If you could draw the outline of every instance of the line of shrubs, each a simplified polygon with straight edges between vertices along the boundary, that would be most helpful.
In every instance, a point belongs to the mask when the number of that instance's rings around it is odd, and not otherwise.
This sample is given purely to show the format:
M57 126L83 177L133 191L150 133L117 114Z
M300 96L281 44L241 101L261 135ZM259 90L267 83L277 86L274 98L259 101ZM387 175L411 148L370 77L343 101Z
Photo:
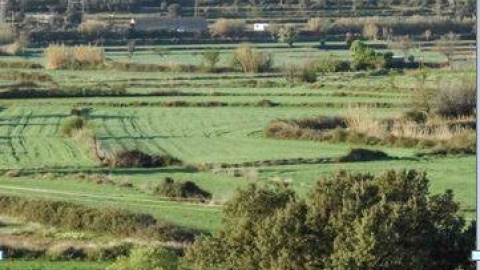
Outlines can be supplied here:
M281 80L255 79L239 79L234 81L230 80L224 80L220 79L213 82L209 81L202 82L198 80L185 78L184 80L180 81L173 79L167 82L160 80L153 85L157 88L174 88L178 87L187 88L196 88L200 87L207 88L240 88L248 87L255 88L272 88L283 87L287 86L287 83ZM145 87L147 84L128 84L134 87ZM130 83L136 80L132 79L128 81L131 82ZM144 80L143 78L138 80Z
M192 241L197 231L182 229L176 226L156 219L151 214L135 213L120 209L110 207L100 208L95 208L63 201L54 201L42 199L30 199L16 196L4 195L0 195L0 213L5 215L36 222L55 227L73 230L79 230L110 234L122 237L135 237L159 240L160 241Z
M114 70L124 71L131 72L189 72L187 73L202 72L226 73L235 71L230 67L214 67L210 68L205 66L199 65L175 64L168 64L164 65L160 64L144 64L140 63L124 62L112 61L107 63L107 67ZM184 78L189 80L202 79L206 80L210 78L204 77L199 78ZM212 78L218 79L218 77L214 77Z
M365 132L360 132L350 127L347 119L339 117L323 117L287 120L273 120L265 129L265 135L270 138L325 141L336 142L345 142L364 145L386 145L395 147L399 147L429 149L434 153L441 154L470 154L475 153L475 135L472 129L465 129L460 132L456 131L459 127L450 123L451 130L455 131L449 139L440 138L418 137L393 134L386 131L387 135L379 134L375 136L370 135ZM423 129L423 133L434 132L435 127L419 124L417 128ZM395 120L389 119L384 120L386 126L395 127ZM371 127L376 129L381 125Z
M280 96L297 97L318 97L322 96L349 97L380 97L381 95L374 93L337 92L333 93L303 92L268 93L248 92L244 93L230 92L210 92L212 93L171 90L155 90L147 93L135 92L127 92L126 85L109 85L105 88L98 88L95 86L92 88L86 87L66 87L62 89L51 89L33 88L39 85L32 85L31 82L25 81L19 85L0 91L0 98L9 99L32 98L54 98L77 97L152 97L156 96L161 97L176 97L213 96L217 97L224 96L243 96L247 97L264 96L269 96L276 97ZM273 102L265 99L265 103L273 103Z
M179 101L140 101L120 102L102 101L98 102L94 101L83 101L74 103L77 106L97 106L120 107L146 107L150 106L161 107L274 107L278 106L285 107L312 107L335 108L348 108L354 106L365 106L377 108L403 108L407 105L404 103L380 102L353 102L347 103L335 102L289 103L280 103L265 99L257 102L230 102L232 103L217 101L204 101L194 102L177 100Z
M122 150L118 151L101 149L98 140L95 140L96 155L103 165L113 168L145 168L164 167L169 166L182 165L182 162L178 159L174 157L170 156L166 154L162 155L154 155L146 153L136 149L130 150Z
M12 69L16 68L27 69L43 69L44 67L40 63L36 63L36 62L21 60L23 61L0 61L0 68L5 69Z
M203 71L199 67L194 65L176 64L163 65L159 64L141 64L137 63L119 62L114 61L107 64L108 68L115 70L123 71L136 72L194 72Z
M21 239L18 237L12 237L9 239L1 239L0 249L4 252L4 257L11 259L38 259L43 258L52 261L79 260L92 261L103 261L112 260L122 256L126 256L134 246L131 242L124 242L101 244L96 244L90 243L65 241L49 243L32 243L27 239Z
M55 98L78 97L94 97L129 96L125 88L109 88L105 89L85 88L81 88L67 87L63 89L49 89L29 88L33 86L29 84L27 89L17 87L4 90L0 92L0 98L9 99L32 98ZM22 87L26 87L23 84Z
M397 159L397 157L393 157L381 151L362 148L353 148L346 154L339 157L329 157L307 158L293 158L287 159L265 160L254 161L239 163L202 164L196 166L199 171L204 171L211 170L215 173L220 173L218 172L226 173L234 177L239 177L246 176L253 173L247 171L251 168L271 166L291 165L310 164L329 164L339 162L347 162L368 161ZM237 171L227 171L224 169L240 169Z
M53 80L52 76L44 73L32 72L12 71L8 71L10 72L1 72L0 75L0 79L4 80L21 81L35 82L44 83L49 83L53 82Z

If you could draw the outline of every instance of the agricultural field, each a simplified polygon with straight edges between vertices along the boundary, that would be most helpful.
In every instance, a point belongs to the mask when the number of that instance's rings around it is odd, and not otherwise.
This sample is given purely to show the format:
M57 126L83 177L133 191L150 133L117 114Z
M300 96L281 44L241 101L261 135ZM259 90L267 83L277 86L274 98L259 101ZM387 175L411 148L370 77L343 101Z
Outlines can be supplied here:
M147 214L158 220L185 230L193 230L211 234L221 227L223 205L234 197L236 190L252 184L263 185L285 182L302 198L310 193L318 180L340 171L380 174L387 170L416 169L427 173L432 194L452 190L460 206L460 213L468 220L473 219L475 206L475 155L461 147L433 153L434 147L385 142L379 143L350 139L321 139L313 127L306 131L300 128L295 132L311 132L309 136L269 134L270 128L278 121L292 122L317 117L346 117L357 112L357 118L400 119L413 108L420 86L436 90L446 83L460 83L475 78L473 62L464 63L461 68L413 68L377 74L373 71L343 72L328 72L316 74L315 82L291 82L282 69L311 61L347 61L351 56L347 49L321 50L316 44L305 42L294 47L257 45L257 49L273 54L273 66L270 71L261 73L189 71L121 70L107 67L74 69L46 69L48 60L40 50L33 50L27 57L1 57L0 74L0 113L0 194L28 199L61 201L96 209L112 208ZM178 45L139 50L130 60L126 51L105 47L105 61L131 63L138 65L204 65L202 52L208 49L203 45ZM109 262L30 260L2 261L1 269L105 269ZM156 192L154 188L166 178L179 182L190 181L212 195L207 198L173 198ZM111 156L134 150L155 157L172 157L171 166L117 166L110 161ZM45 235L46 228L30 224L10 228L11 224L0 219L0 235L34 235L36 239L59 240ZM388 158L342 160L351 150L360 149L382 151ZM434 64L443 63L447 60L440 52L415 50L410 53L418 59ZM234 45L219 47L218 69L231 66ZM74 118L81 122L78 132L65 131L65 123ZM42 68L13 67L7 63L22 62L41 64ZM105 241L128 239L128 237L106 234L99 237ZM471 117L458 117L441 121L471 121ZM56 228L62 232L85 231L89 229ZM7 96L16 88L19 96ZM378 52L391 51L384 46ZM79 241L69 237L64 241ZM88 236L83 241L95 239ZM403 54L394 50L395 55Z

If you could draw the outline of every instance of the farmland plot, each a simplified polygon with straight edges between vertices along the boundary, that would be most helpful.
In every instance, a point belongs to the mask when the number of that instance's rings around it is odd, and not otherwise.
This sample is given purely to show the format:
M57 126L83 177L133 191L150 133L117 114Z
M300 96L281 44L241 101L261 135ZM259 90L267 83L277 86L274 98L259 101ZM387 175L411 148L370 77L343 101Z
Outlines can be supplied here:
M61 137L58 131L59 126L61 122L68 114L60 108L47 108L43 107L37 108L14 106L0 112L0 137L2 141L0 156L0 168L24 168L44 166L54 167L77 166L93 166L94 162L89 155L87 149L68 139Z

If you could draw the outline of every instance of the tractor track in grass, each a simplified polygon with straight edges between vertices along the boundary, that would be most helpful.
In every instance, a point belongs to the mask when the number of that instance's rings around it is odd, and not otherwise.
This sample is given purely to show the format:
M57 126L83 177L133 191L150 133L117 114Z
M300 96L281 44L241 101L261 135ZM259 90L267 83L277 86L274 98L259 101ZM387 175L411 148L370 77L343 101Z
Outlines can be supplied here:
M24 118L25 120L22 124L21 122L19 133L15 136L18 138L18 142L21 149L24 154L28 153L27 147L26 147L24 139L25 132L30 121L32 114L33 114L31 110L29 110L27 114L26 114Z
M7 135L9 139L8 143L11 150L11 154L13 158L14 158L16 162L20 162L21 159L19 153L21 152L26 153L27 151L23 138L23 134L27 124L28 124L31 112L26 114L21 110L21 117L18 117L16 121L8 128ZM23 149L20 152L19 149Z
M145 125L138 125L140 124L136 123L137 128L143 133L146 134L156 134L160 133L159 131L153 128L154 126L154 122L152 121L152 117L151 112L148 112L146 116L146 127L148 127L149 130L150 128L151 133L146 132L143 128ZM168 153L155 138L151 138L150 136L149 140L152 144L162 152L165 154L169 154Z
M149 133L142 129L143 127L144 126L140 125L137 118L133 119L134 118L130 119L129 124L134 131L138 134L144 143L145 147L152 153L158 153L159 149L161 153L166 154L166 153L165 149L163 149L154 137L149 136L149 134L155 134L156 132ZM144 141L147 140L147 142Z
M114 135L114 131L113 131L108 123L109 119L102 119L102 125L104 128L106 135L107 136L101 136L99 137L100 141L114 141L113 145L115 146L118 145L120 149L127 149L127 145L121 140L116 136ZM110 151L115 150L115 147L112 147L112 143L108 143L107 147L106 148Z

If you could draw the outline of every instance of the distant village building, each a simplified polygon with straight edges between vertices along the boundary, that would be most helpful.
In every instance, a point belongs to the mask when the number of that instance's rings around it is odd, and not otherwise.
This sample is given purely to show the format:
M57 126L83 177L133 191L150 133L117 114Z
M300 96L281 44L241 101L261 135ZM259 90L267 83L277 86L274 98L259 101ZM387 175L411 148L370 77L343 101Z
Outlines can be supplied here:
M50 13L26 13L25 16L25 20L30 21L34 21L41 24L49 24L53 23L56 18L58 18L59 15Z
M173 18L162 17L152 18L144 17L140 17L135 19L135 29L138 31L165 31L183 33L187 32L190 33L200 33L204 32L208 30L208 25L206 19L202 18L189 17Z
M268 30L266 29L270 26L269 25L268 23L254 23L253 30L253 31L258 32L264 32Z

